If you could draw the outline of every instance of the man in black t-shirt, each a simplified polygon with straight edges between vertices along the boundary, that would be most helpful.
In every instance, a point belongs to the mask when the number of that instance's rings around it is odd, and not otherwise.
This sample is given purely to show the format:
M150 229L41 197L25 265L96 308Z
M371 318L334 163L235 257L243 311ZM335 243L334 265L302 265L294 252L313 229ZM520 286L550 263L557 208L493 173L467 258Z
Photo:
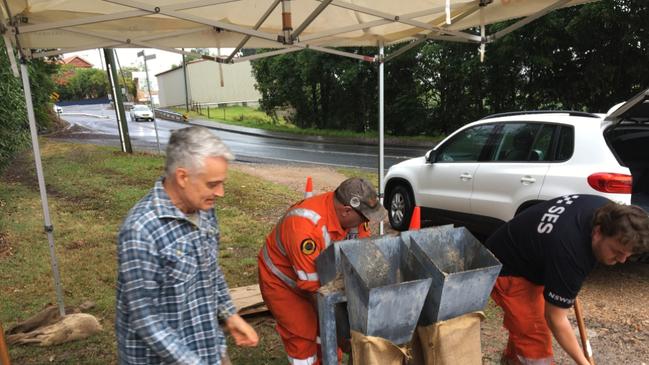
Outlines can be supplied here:
M586 277L598 262L608 265L625 262L631 254L649 251L649 216L639 207L617 204L603 197L591 195L567 195L531 207L501 227L487 240L486 245L502 263L503 267L492 293L492 298L504 311L504 326L509 330L509 341L502 358L506 364L553 364L552 335L566 352L579 364L587 365L588 361L581 350L567 316Z

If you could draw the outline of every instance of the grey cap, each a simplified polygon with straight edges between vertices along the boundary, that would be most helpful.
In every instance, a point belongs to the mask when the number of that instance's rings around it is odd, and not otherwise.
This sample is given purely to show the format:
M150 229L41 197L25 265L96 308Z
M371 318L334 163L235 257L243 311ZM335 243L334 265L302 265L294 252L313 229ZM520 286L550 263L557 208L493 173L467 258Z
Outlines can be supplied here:
M367 181L361 178L349 178L341 183L335 191L335 197L339 202L356 210L363 215L366 219L376 221L381 221L386 218L387 212L384 207L380 204L377 193L373 186Z

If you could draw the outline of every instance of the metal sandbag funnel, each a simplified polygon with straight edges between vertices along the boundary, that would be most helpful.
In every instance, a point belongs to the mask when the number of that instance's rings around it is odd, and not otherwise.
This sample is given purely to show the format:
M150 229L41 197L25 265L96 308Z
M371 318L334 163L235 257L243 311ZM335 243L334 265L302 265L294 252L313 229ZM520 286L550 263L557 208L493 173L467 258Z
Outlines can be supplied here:
M323 286L335 279L337 273L341 272L340 265L340 248L346 245L361 241L359 240L345 240L332 243L324 250L320 253L316 259L317 272L321 286ZM367 238L363 240L370 240Z
M410 341L421 312L425 299L431 284L430 278L407 281L403 278L414 276L413 265L417 271L423 270L399 237L384 237L379 239L350 242L340 247L340 260L343 273L350 325L351 329L369 336L382 337L396 344L402 344Z
M491 291L502 266L493 254L485 247L465 228L461 228L437 230L422 230L418 236L410 236L410 250L423 269L418 277L429 277L433 279L419 323L425 326L472 312L482 310L486 304Z

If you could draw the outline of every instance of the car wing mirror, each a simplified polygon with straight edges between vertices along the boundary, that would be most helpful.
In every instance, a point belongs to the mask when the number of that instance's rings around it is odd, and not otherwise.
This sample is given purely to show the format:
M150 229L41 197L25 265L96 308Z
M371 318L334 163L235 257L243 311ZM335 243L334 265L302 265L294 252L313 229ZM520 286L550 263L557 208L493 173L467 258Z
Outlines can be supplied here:
M426 163L433 163L436 161L437 153L435 150L429 150L425 155L425 159Z

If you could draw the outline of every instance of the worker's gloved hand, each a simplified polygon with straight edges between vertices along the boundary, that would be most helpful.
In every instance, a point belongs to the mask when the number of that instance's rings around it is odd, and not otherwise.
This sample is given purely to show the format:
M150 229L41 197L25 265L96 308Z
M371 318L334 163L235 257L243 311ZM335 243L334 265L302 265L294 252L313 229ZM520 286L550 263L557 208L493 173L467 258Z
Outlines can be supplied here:
M259 338L253 327L248 324L244 319L237 314L234 314L225 320L226 328L230 334L234 339L237 346L250 347L258 346Z

